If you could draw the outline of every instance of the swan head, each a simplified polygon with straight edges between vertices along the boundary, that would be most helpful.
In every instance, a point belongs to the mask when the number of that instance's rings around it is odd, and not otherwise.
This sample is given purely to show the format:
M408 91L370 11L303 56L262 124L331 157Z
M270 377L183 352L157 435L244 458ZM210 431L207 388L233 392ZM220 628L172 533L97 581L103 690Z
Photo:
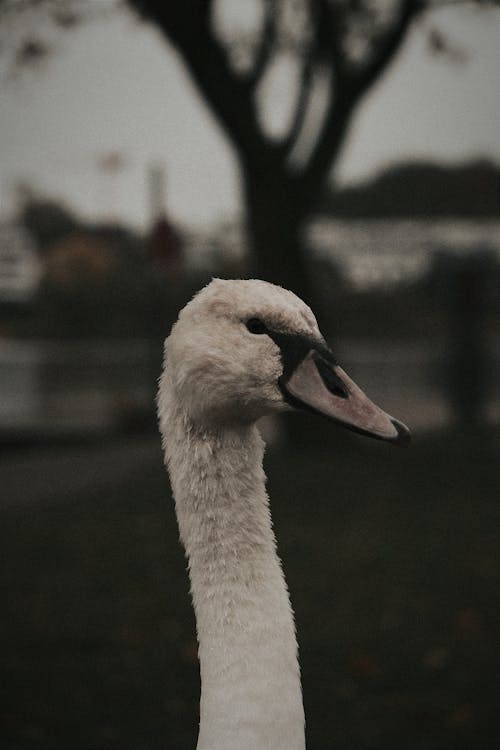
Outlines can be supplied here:
M228 280L214 279L183 308L165 344L165 370L160 382L158 398L160 412L164 399L173 397L186 411L193 423L203 427L227 423L250 423L263 416L293 408L303 408L326 416L353 430L393 442L406 442L409 435L408 429L372 403L337 364L319 329L314 315L308 306L290 291L260 280Z

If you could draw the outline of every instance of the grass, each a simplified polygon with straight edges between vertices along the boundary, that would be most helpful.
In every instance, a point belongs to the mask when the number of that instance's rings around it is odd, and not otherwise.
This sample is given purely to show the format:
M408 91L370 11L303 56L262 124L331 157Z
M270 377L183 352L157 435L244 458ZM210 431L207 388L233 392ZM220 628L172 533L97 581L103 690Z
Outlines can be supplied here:
M266 461L276 532L296 614L300 646L309 750L443 750L499 747L500 587L498 436L437 435L416 441L405 451L337 433L319 449L269 451ZM142 470L128 471L104 490L95 487L70 498L62 496L28 509L3 510L0 527L2 612L1 624L0 746L6 750L30 748L87 750L195 748L199 687L194 624L183 555L178 542L172 501L158 452Z

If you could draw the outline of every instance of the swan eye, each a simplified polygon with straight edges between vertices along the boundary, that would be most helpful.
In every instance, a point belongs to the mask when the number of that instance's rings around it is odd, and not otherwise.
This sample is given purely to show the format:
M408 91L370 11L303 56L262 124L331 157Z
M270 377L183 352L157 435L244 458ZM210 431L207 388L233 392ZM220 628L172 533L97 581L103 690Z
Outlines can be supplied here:
M258 318L251 318L246 322L246 326L249 332L253 334L262 334L266 332L266 327L262 320Z

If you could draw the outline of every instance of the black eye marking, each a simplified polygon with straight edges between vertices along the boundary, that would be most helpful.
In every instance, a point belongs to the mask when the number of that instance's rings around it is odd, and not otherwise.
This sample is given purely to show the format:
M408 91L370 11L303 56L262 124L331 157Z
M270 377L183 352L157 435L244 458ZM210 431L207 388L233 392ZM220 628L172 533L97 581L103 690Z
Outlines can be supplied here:
M322 341L302 334L287 333L268 330L267 333L280 349L283 366L283 377L288 378L296 368L304 359L311 350L316 351L321 357L332 365L336 365L334 355Z
M254 317L246 321L246 326L249 332L253 334L263 334L267 332L266 326L263 321L258 318Z

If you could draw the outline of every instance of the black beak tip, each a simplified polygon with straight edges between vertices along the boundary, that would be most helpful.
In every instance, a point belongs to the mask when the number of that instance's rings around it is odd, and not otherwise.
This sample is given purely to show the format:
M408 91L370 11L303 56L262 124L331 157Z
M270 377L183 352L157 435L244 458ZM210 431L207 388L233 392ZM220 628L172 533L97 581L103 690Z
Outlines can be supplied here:
M411 440L411 433L407 426L395 419L391 417L391 421L395 428L397 432L397 436L393 440L394 443L404 447L408 446Z

